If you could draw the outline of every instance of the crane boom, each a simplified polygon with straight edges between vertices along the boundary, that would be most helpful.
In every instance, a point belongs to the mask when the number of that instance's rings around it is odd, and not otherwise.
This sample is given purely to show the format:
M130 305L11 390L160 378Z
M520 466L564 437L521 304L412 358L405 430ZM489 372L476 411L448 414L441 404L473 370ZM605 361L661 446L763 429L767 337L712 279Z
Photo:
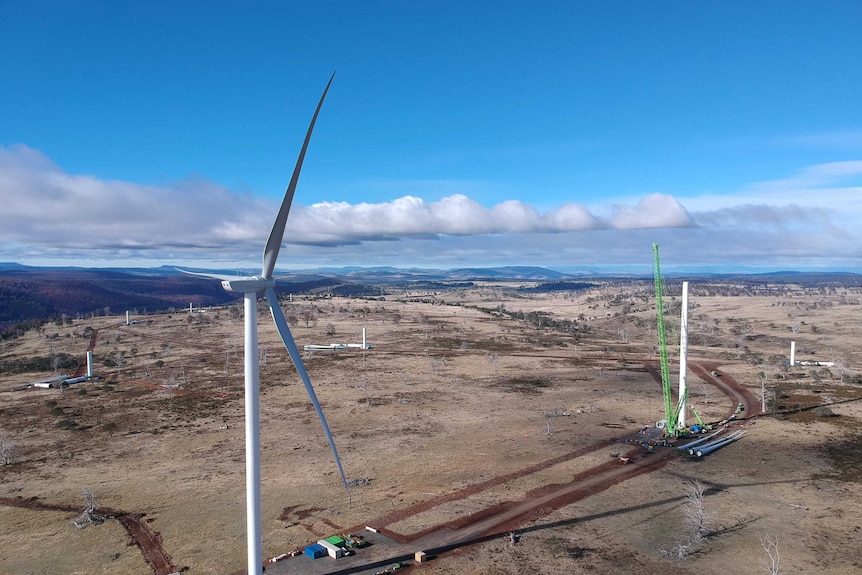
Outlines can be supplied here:
M660 268L659 246L653 242L652 247L654 258L654 279L656 299L656 308L657 328L659 340L659 348L661 379L665 411L666 427L666 433L676 435L678 411L674 408L670 385L669 363L663 312L662 282Z

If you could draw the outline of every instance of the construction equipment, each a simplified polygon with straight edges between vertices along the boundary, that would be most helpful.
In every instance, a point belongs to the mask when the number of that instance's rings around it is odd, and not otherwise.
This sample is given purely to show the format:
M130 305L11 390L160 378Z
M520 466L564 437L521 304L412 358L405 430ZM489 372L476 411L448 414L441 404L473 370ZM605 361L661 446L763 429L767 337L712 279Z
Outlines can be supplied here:
M664 428L666 435L676 436L678 432L679 411L684 402L684 398L680 398L679 404L674 408L670 385L669 365L663 309L662 280L660 270L659 246L653 242L652 247L654 258L654 280L656 299L656 308L657 328L659 340L659 347L660 365L666 424Z
M704 423L699 413L692 404L691 409L697 421L697 424L691 426L691 431L694 433L702 433L711 430L712 426Z

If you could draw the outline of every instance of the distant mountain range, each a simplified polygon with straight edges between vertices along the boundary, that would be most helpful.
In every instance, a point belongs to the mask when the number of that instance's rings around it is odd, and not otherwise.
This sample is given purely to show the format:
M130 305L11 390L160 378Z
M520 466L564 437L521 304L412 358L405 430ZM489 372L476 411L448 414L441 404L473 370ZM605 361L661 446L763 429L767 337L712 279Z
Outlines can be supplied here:
M239 300L241 296L224 291L219 282L183 274L174 267L142 268L113 268L33 267L0 261L0 331L20 322L122 312L129 310L145 313L188 307L189 302L196 307L218 305ZM326 293L345 296L379 296L393 289L433 290L469 286L478 281L507 282L529 282L533 291L572 290L589 286L586 280L601 281L616 278L650 278L652 274L634 273L589 273L581 270L565 273L541 267L523 266L506 266L486 268L462 268L446 270L384 267L356 267L326 268L277 272L278 292L303 294ZM697 276L712 282L741 281L748 283L802 283L812 285L862 285L862 275L836 272L799 272L787 271L749 274L718 274L702 273ZM195 271L228 274L251 274L255 271L191 269Z
M196 307L218 305L241 299L238 295L226 292L218 282L187 275L172 267L146 268L114 268L34 267L0 261L0 330L22 321L88 316L94 314L121 313L128 309L143 313L188 307L190 303ZM509 267L482 269L437 270L350 267L346 268L291 271L277 274L279 293L328 293L347 296L381 296L387 287L402 285L446 287L442 283L481 280L553 281L565 278L564 274L539 267ZM231 275L238 271L189 269Z

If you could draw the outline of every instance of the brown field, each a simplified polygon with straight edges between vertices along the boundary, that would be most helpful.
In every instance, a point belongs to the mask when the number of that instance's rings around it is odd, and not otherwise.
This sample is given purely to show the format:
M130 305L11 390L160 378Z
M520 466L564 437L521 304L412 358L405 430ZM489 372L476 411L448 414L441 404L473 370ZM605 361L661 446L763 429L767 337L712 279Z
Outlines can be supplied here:
M518 501L548 485L570 482L574 475L610 460L610 446L523 475L517 472L581 448L623 436L662 417L662 391L644 366L657 360L652 284L632 281L573 293L525 295L498 285L431 293L397 293L380 300L332 298L283 302L298 344L358 343L364 326L373 349L304 353L307 366L331 426L349 477L370 479L346 497L319 423L267 313L260 312L263 537L266 558L336 533L485 482L490 486L395 521L386 527L406 537L505 502ZM764 373L767 413L750 421L745 438L699 461L675 456L661 469L633 477L570 505L545 511L519 525L520 543L497 536L446 554L414 570L423 574L616 573L648 574L666 570L703 575L763 572L762 535L778 537L784 573L844 574L862 572L862 464L862 386L856 370L862 358L862 294L853 290L798 287L789 292L745 291L691 282L690 360L712 361L759 398ZM5 390L52 375L48 372L0 373L0 432L16 443L12 465L0 466L0 574L155 573L118 519L76 530L70 523L83 510L82 488L95 492L101 509L160 535L167 562L190 573L234 574L245 566L244 454L241 305L200 312L142 316L130 327L118 316L75 320L69 325L49 324L2 343L1 362L66 353L83 358L95 329L96 372L103 379L59 389ZM684 538L682 491L688 477L706 484L712 534L684 561L664 554ZM732 409L729 399L690 372L691 401L707 420L718 421ZM836 367L785 367L791 339L797 342L797 360L837 361ZM669 342L675 359L678 341L678 300L668 297ZM813 408L828 404L835 417Z

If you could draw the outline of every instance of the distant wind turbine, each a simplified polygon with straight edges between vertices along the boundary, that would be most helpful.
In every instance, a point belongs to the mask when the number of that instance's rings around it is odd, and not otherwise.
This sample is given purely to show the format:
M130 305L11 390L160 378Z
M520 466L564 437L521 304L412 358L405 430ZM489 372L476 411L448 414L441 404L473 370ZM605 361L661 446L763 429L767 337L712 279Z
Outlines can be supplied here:
M238 277L198 273L191 274L220 280L226 291L244 294L244 335L246 470L247 540L248 575L259 574L263 572L262 557L260 470L260 433L257 304L258 293L264 292L278 332L297 370L320 420L333 453L343 484L349 495L349 486L330 430L297 347L275 293L273 274L302 165L315 123L329 88L334 78L334 72L320 99L311 121L292 176L264 250L261 276Z

